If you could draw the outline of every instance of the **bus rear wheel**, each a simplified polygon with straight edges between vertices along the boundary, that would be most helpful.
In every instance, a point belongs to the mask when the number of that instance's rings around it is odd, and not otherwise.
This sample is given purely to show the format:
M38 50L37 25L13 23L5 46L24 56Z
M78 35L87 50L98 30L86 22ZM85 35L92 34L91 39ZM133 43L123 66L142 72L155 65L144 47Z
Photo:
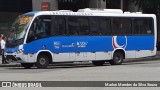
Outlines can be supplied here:
M36 64L34 64L38 67L36 68L47 68L47 67L49 63L49 59L46 55L42 54L38 55Z
M34 63L21 63L21 66L25 67L27 69L31 68L32 66L33 68Z
M106 62L104 61L92 61L93 65L98 66L104 66L102 65Z
M115 52L113 56L113 59L108 62L112 65L121 65L123 61L124 56L123 55L121 52Z

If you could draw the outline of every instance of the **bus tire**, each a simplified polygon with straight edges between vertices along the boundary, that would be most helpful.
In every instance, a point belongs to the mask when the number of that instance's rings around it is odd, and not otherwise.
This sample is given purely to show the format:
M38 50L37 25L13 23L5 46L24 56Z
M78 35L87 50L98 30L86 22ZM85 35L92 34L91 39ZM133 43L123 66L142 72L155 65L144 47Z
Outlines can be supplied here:
M22 66L27 69L31 69L29 68L33 67L34 63L21 63L21 67Z
M35 64L37 67L38 68L47 68L47 67L49 64L49 59L46 55L42 54L40 54L39 56L38 54L37 61Z
M106 61L92 61L92 64L96 66L103 66L105 62Z
M115 52L113 56L113 59L108 62L112 65L121 65L123 61L124 56L123 55L121 52Z

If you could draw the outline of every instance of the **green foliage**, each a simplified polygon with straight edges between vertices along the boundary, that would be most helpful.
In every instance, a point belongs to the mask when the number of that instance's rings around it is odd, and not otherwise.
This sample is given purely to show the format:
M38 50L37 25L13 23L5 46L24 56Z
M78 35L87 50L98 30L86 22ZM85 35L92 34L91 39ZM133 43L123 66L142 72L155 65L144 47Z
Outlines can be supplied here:
M155 13L155 14L159 13L159 8L160 10L159 6L160 8L160 0L135 0L139 6L140 7L142 8L145 13Z

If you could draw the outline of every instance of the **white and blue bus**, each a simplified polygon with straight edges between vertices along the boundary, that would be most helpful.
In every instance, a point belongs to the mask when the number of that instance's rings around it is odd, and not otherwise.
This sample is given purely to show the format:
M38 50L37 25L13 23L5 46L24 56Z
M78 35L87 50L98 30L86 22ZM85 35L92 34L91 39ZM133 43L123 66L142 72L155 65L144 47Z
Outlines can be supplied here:
M124 59L133 58L138 58L152 56L156 55L157 28L156 24L156 16L153 14L144 14L137 12L133 13L127 12L123 12L122 10L112 9L103 9L99 10L87 9L80 9L79 11L75 12L65 10L55 11L39 11L26 13L18 17L13 24L9 35L8 36L6 43L5 55L6 59L21 63L22 66L26 68L31 68L35 64L39 68L46 68L50 63L65 62L92 61L93 64L98 66L103 65L106 61L113 65L118 65L122 63Z

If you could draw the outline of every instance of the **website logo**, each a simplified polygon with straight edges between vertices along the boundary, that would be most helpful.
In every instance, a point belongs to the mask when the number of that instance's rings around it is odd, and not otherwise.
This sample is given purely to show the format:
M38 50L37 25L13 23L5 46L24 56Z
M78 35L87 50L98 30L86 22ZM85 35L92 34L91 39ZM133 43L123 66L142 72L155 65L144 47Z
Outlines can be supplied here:
M11 84L11 82L2 82L2 87L12 87Z

